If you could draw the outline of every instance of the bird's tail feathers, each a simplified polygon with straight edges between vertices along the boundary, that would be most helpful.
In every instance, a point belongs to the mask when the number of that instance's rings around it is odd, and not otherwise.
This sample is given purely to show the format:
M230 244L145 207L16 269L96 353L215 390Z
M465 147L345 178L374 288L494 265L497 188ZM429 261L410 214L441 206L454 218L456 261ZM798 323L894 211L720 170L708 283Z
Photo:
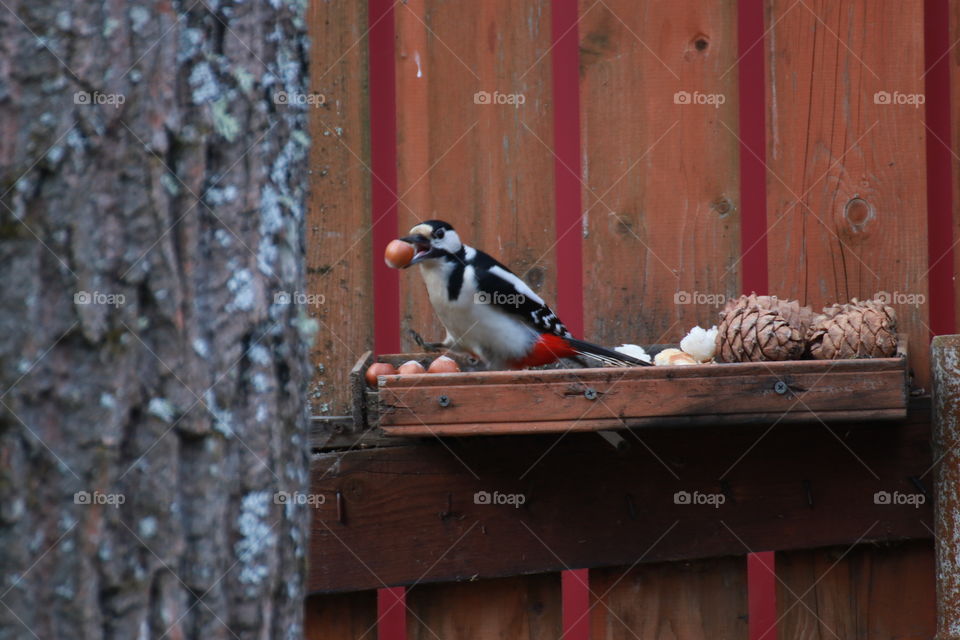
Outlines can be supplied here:
M571 347L577 354L589 357L598 360L608 366L620 367L635 366L651 366L652 363L644 361L622 353L598 345L568 337L568 341Z

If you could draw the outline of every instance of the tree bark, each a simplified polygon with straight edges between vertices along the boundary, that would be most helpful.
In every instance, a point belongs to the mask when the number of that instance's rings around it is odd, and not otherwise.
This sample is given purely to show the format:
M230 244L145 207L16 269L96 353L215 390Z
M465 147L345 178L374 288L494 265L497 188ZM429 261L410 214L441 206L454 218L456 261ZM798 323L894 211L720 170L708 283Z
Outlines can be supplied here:
M278 492L302 492L307 483L307 351L313 328L303 305L287 304L284 295L300 293L304 276L303 222L309 101L282 98L305 95L307 49L304 20L306 1L134 0L99 2L13 0L0 9L0 364L0 638L300 638L308 505L277 500Z

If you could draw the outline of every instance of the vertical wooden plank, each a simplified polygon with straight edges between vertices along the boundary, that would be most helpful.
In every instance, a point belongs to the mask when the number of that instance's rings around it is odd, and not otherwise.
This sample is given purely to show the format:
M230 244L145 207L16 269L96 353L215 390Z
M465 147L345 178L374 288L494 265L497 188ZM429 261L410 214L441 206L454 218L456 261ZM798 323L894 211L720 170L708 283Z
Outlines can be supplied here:
M951 0L924 0L924 15L925 115L927 131L927 199L929 220L928 239L929 254L930 330L935 335L951 334L957 332L956 311L954 236L954 190L957 184L954 177L957 167L955 151L951 148L952 138L951 69L957 69L957 65L951 65L950 51L957 35L951 38Z
M853 0L849 2L773 0L767 19L770 26L767 94L769 103L768 164L768 238L770 291L783 297L795 297L819 310L825 304L887 292L897 311L901 329L909 334L911 363L917 386L929 388L926 185L924 109L916 104L923 91L923 4L918 0Z
M563 634L564 640L590 640L590 593L589 582L590 578L588 569L564 570L561 575Z
M314 413L344 415L350 414L350 388L347 375L353 364L372 343L373 335L370 218L369 129L367 82L366 2L312 2L309 9L309 30L313 44L310 50L312 91L323 94L326 103L311 110L310 186L311 192L306 223L307 283L310 293L323 300L323 304L306 308L320 323L312 354L319 371L310 393Z
M461 583L419 585L409 590L407 600L410 611L408 618L408 635L411 640L435 640L439 638L468 638L472 640L498 640L506 638L513 640L560 638L562 634L560 579L559 574L541 574Z
M933 638L935 630L934 557L932 544L928 541L919 541L884 547L862 545L843 555L848 549L810 550L777 553L777 574L782 582L778 588L779 623L780 637L796 640L835 638L852 639L896 638L907 640Z
M747 571L749 614L749 640L778 640L777 628L775 551L756 552L747 555Z
M583 151L584 260L587 339L603 343L676 341L692 324L716 323L719 300L738 294L739 210L737 115L737 3L695 0L638 3L633 0L581 0L581 132Z
M746 565L744 557L729 557L701 561L642 564L628 570L623 567L591 570L591 591L593 595L591 618L592 637L607 640L625 640L639 638L650 640L681 638L685 640L721 640L744 639L748 638Z
M742 255L739 270L742 275L742 289L744 293L768 294L766 186L766 136L765 45L764 0L741 0L738 4L738 43L739 117L741 208L741 245Z
M553 46L551 50L552 84L552 95L554 107L554 173L556 200L556 252L563 258L557 261L557 300L554 308L574 336L581 337L583 333L584 300L583 275L581 184L579 86L579 9L577 0L553 0L551 25ZM581 583L574 580L569 582L572 587Z
M555 300L554 237L554 201L549 47L551 43L550 0L489 0L467 3L451 3L438 0L411 0L397 4L398 50L397 54L399 187L401 198L398 232L405 232L420 220L439 218L452 223L466 243L489 252L525 279L547 301ZM401 277L402 320L404 348L414 347L405 330L413 328L429 340L441 340L444 333L429 304L420 275L413 268Z
M407 640L407 611L405 602L406 590L404 586L397 587L377 589L377 640Z
M395 0L368 0L370 80L369 85L370 112L372 241L374 249L369 257L372 264L374 292L374 349L376 353L396 353L399 349L399 273L387 266L382 258L383 249L395 236L398 200L397 185L395 43Z
M952 259L949 264L953 274L960 273L960 247L955 246L960 237L956 231L960 226L960 112L957 108L960 103L960 48L955 44L960 38L960 4L955 0L948 0L949 4L948 26L949 30L949 50L944 60L949 70L949 85L951 102L950 109L951 138L946 142L951 145L950 181L952 188L953 213L952 218L954 232L951 243L952 251ZM953 278L955 319L960 324L960 279ZM953 330L960 332L960 325Z
M330 595L312 595L305 600L305 627L304 639L309 640L358 640L362 638L376 639L376 628L377 612L375 591L365 591L353 593Z

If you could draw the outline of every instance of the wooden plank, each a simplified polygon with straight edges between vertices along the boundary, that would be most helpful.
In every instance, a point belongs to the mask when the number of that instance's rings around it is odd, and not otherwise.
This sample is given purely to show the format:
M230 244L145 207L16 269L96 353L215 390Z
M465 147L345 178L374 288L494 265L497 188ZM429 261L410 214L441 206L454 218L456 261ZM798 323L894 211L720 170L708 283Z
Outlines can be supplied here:
M834 423L894 420L903 419L906 415L906 409L897 409L862 411L810 411L794 409L787 413L732 414L724 416L700 415L666 416L646 418L612 418L604 420L566 420L531 422L513 422L430 424L425 423L382 427L379 431L387 435L386 440L397 437L426 437L441 436L452 437L544 434L564 434L574 432L592 432L625 429L642 429L672 427L716 427L752 425L767 425L828 422Z
M960 80L960 67L956 63L956 55L953 51L960 35L960 8L955 0L924 0L924 71L926 147L929 265L928 284L930 295L929 307L930 327L932 335L948 335L958 332L956 305L960 300L956 291L957 283L954 276L960 254L955 250L958 209L958 152L960 145L955 144L958 121L956 93L951 96L951 83L955 93Z
M561 613L560 575L553 573L453 584L418 585L408 591L407 600L410 611L408 618L408 640L435 640L439 638L467 638L479 640L560 638L563 634Z
M958 238L956 230L960 225L960 52L954 44L960 39L960 5L954 0L944 0L949 2L949 53L944 59L949 69L950 105L950 119L949 123L951 134L949 138L943 141L950 148L950 175L948 179L951 185L953 205L951 219L952 224L951 243L952 258L947 266L952 274L960 273L960 250L956 245ZM960 281L952 277L951 282L953 289L955 331L960 331ZM935 260L939 260L941 256L936 254L930 256ZM936 70L931 73L937 74Z
M314 512L311 540L309 589L315 592L381 587L371 572L390 585L504 576L581 567L629 565L647 548L646 562L743 554L749 549L786 549L852 543L877 521L866 538L872 540L930 537L921 521L931 522L930 502L918 508L874 503L876 491L915 491L908 477L921 477L931 464L928 402L912 408L908 421L884 424L851 424L834 431L819 425L765 427L662 429L628 433L618 449L594 434L570 434L563 437L521 436L423 441L417 445L318 455L313 458L311 490L328 497ZM682 491L729 496L721 507L676 503L675 493ZM524 505L475 503L479 490L500 495L523 494Z
M916 541L883 546L861 545L851 550L847 547L783 552L777 554L776 565L779 579L777 598L780 619L778 625L779 637L798 640L834 638L853 639L895 638L920 640L935 637L934 553L930 541Z
M311 357L318 370L309 394L314 414L342 415L350 413L352 406L348 372L361 353L370 347L373 339L371 247L370 225L369 124L367 84L366 2L315 2L310 4L308 25L313 44L311 48L311 89L325 97L325 105L311 109L310 186L311 194L305 227L306 237L308 292L323 304L305 305L305 311L320 322ZM291 296L304 292L290 292Z
M400 389L410 387L497 384L515 385L520 384L567 382L608 382L620 380L646 380L679 379L708 377L725 378L738 378L768 374L784 377L792 374L865 373L904 371L904 362L899 358L876 358L829 361L808 360L780 362L733 363L718 365L691 365L667 367L610 367L579 369L560 369L461 372L457 374L416 374L385 376L386 388ZM428 357L416 358L425 364L432 358Z
M927 230L924 109L912 97L923 93L923 3L892 0L853 0L849 2L774 0L767 16L769 46L767 96L770 111L768 121L768 240L770 292L797 299L818 309L827 304L887 292L897 311L899 328L908 333L914 346L909 360L917 386L929 389L928 325ZM912 98L915 104L897 104Z
M399 211L399 233L404 233L422 219L438 218L451 222L466 243L488 252L524 278L536 292L549 301L555 300L553 157L549 149L552 144L552 116L549 51L551 45L549 0L485 0L481 2L451 3L440 0L410 0L397 5L398 45L397 77L398 100L399 190L403 202ZM428 341L441 340L445 334L430 305L417 268L401 273L402 320L404 347L413 348L407 329L415 329ZM474 95L481 91L503 95L522 95L523 104L477 104Z
M376 639L376 591L361 591L353 593L309 596L305 601L304 638L308 640L359 640L363 638Z
M583 229L586 339L605 344L677 341L693 324L715 325L722 299L739 294L739 280L735 262L739 257L739 180L737 131L736 2L689 0L639 3L634 0L581 0L581 90L583 162ZM694 96L722 95L723 105L692 104ZM682 90L690 95L692 103L678 104L673 97Z
M685 562L659 563L640 565L633 568L617 567L591 571L592 637L608 640L627 640L641 638L648 640L672 640L679 637L685 640L730 640L747 638L747 591L745 558L741 556Z
M747 415L754 413L781 415L792 411L823 412L892 409L906 409L906 399L902 373L895 370L881 373L825 373L795 374L783 377L769 374L754 376L716 376L652 379L623 379L610 382L582 381L520 385L472 385L433 387L380 388L380 426L449 424L453 423L516 422L642 418L664 416L712 416L728 414ZM785 385L781 394L776 385Z

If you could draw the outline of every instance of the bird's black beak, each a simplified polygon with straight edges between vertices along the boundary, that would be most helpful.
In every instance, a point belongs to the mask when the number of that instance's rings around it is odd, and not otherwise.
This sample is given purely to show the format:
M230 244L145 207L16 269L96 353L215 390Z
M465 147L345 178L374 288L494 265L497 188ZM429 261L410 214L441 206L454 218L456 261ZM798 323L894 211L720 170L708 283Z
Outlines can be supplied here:
M401 238L401 240L415 247L416 252L413 258L404 268L408 267L428 259L439 257L441 252L434 249L429 238L421 234L417 234Z

